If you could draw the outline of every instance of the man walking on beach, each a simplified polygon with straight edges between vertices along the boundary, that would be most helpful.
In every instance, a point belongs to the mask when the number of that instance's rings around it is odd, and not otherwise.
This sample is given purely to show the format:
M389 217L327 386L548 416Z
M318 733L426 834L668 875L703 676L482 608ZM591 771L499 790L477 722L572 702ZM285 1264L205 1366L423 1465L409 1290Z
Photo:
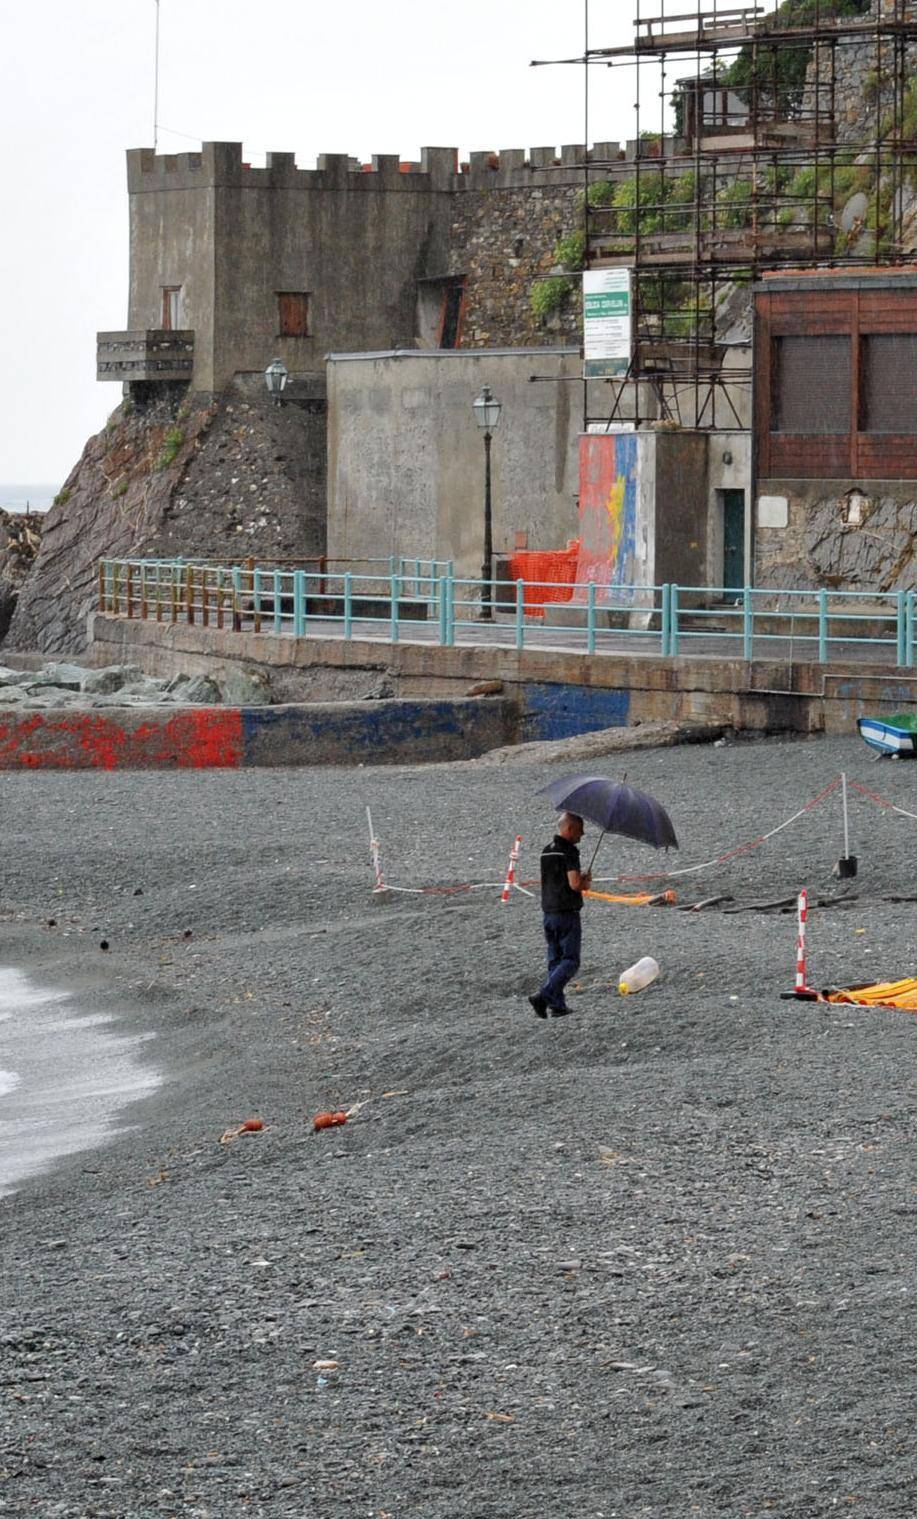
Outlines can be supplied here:
M589 890L592 880L591 872L582 872L578 844L584 832L583 818L571 813L563 813L552 842L544 847L541 857L541 901L547 952L548 975L540 990L528 998L538 1018L565 1016L571 1011L565 1003L564 989L579 968L581 945L581 915L584 891Z

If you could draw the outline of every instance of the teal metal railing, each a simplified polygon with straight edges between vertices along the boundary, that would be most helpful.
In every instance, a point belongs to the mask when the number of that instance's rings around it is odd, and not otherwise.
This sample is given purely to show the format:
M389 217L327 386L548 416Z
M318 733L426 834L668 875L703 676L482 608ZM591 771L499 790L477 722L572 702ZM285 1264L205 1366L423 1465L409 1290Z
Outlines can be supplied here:
M841 651L904 668L915 667L915 592L884 593L685 586L609 587L597 584L468 579L456 576L451 561L401 557L362 562L368 572L270 566L197 564L181 559L104 559L98 566L98 606L110 615L288 636L360 637L393 643L416 639L448 646L491 642L521 650L530 647L574 649L585 655L643 650L668 659L695 654L826 664Z

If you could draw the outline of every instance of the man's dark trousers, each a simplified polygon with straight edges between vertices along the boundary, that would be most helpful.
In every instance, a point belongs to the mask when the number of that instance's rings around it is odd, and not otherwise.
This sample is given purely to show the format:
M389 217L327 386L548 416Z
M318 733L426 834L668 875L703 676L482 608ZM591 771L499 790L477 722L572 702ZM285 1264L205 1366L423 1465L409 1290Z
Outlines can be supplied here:
M545 913L543 918L544 930L547 947L548 976L538 995L546 1000L551 1008L561 1008L565 1007L564 988L579 969L582 932L580 913L575 911L557 913Z

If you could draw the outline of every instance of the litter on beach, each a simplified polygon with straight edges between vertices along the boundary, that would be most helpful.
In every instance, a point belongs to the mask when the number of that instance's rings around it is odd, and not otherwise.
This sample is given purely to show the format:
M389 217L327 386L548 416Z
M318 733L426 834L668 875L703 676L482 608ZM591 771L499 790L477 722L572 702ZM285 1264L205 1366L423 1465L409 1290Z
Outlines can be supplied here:
M312 1122L313 1130L317 1132L329 1128L346 1124L348 1120L348 1112L342 1111L323 1111L315 1115Z
M674 905L677 901L676 893L670 889L659 893L647 893L619 894L590 890L582 892L584 897L619 905L645 906Z
M917 978L907 978L896 981L876 983L820 993L820 999L830 1003L888 1007L917 1013Z
M230 1143L242 1135L259 1133L263 1131L265 1127L263 1121L260 1117L252 1117L226 1130L220 1138L220 1144Z

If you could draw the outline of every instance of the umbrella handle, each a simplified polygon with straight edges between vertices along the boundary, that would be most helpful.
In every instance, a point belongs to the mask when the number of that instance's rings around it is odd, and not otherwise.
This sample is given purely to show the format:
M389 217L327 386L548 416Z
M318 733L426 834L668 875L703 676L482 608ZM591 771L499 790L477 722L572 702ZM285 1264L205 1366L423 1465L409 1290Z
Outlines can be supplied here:
M603 829L601 833L588 868L587 874L591 872L600 847L602 841L605 835L606 830Z

